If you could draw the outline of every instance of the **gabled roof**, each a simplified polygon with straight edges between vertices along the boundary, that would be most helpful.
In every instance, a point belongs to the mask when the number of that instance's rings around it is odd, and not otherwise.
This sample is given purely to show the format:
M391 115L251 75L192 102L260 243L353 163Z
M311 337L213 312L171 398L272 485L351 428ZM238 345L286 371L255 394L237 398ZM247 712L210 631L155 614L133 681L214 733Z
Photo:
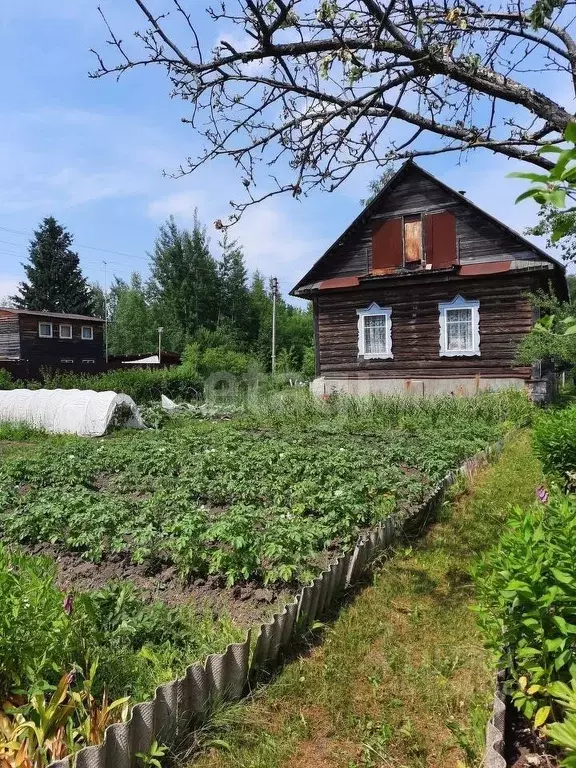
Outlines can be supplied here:
M532 243L517 232L472 202L467 197L446 184L412 160L407 160L399 169L386 183L378 193L353 221L348 227L314 264L289 293L296 296L296 292L310 282L319 278L311 278L316 269L327 260L357 226L366 222L378 207L394 185L404 177L411 170L416 170L423 176L438 185L457 200L483 216L502 229L529 250L533 251L543 260L553 265L556 271L560 271L565 281L565 266L545 251Z
M52 318L74 320L85 320L91 322L103 323L105 320L101 318L77 314L71 314L54 312L42 310L31 310L9 307L0 307L0 311L9 312L15 314L30 315L34 316Z

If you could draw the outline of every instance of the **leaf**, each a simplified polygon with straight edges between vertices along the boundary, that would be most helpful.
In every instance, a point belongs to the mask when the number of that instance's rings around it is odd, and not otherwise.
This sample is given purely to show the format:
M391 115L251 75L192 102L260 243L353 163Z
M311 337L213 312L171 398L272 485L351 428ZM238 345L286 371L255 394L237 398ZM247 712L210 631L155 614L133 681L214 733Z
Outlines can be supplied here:
M561 147L554 145L546 145L541 147L537 149L537 154L545 154L550 153L561 154L563 151Z
M552 573L557 580L564 584L570 584L575 585L575 580L571 575L560 570L555 568L550 568Z
M532 197L537 193L537 189L528 189L517 197L515 201L516 204L527 198Z
M570 121L567 125L564 132L564 137L566 140L576 144L576 122Z
M545 705L547 706L540 707L537 711L534 720L534 728L540 728L545 723L549 716L551 710L551 706Z
M549 182L549 176L545 175L528 172L512 172L507 174L507 178L517 178L526 179L535 182L546 184Z

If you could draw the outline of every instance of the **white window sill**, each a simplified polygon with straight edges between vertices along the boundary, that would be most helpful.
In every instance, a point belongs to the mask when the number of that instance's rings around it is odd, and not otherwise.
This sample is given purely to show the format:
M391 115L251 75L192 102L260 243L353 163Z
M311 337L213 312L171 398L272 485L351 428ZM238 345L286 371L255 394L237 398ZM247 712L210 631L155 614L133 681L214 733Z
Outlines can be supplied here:
M394 358L392 352L387 354L359 354L358 357L361 360L390 360Z
M455 350L451 350L449 351L441 351L440 354L441 357L469 357L476 356L480 357L480 351L478 350L461 351Z

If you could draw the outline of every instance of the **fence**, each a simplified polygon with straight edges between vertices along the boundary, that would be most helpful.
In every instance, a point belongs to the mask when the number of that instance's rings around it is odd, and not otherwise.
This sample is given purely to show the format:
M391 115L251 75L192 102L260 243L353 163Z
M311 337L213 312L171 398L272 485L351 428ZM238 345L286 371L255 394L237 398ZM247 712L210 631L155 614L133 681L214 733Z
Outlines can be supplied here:
M230 644L224 653L210 655L204 662L188 667L183 677L158 687L153 700L134 705L129 721L108 726L102 745L86 747L71 757L52 763L50 768L135 768L138 764L137 752L146 753L155 740L168 746L180 743L194 730L216 702L240 700L247 690L249 680L257 676L260 669L273 670L278 664L281 652L301 636L315 620L323 617L345 589L357 582L379 555L383 553L406 528L427 519L441 505L446 491L458 476L472 477L476 470L502 450L502 441L468 460L457 470L449 473L430 495L410 516L394 514L358 541L354 549L342 554L278 613L269 621L260 626L252 652L250 630L243 643Z

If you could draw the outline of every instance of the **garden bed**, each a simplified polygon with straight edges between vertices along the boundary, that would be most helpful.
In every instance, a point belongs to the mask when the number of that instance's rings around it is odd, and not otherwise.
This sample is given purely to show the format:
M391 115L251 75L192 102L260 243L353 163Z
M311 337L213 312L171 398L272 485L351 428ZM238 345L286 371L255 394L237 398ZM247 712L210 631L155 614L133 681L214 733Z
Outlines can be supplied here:
M240 636L242 629L270 615L341 550L350 546L361 532L386 519L394 511L407 514L427 497L449 470L502 436L510 426L530 417L531 407L519 393L464 400L446 398L424 404L400 399L375 399L341 408L332 401L322 404L305 398L294 410L282 412L271 404L228 422L205 422L181 417L160 430L137 434L119 432L101 440L42 438L34 450L10 451L0 468L0 534L5 544L24 546L29 553L48 555L57 566L56 580L67 600L77 595L104 592L121 636L125 629L121 617L125 598L119 585L135 586L140 604L131 603L140 634L129 634L133 655L167 653L171 647L180 647L180 656L153 663L154 671L134 694L143 696L150 687L179 675L204 644L178 640L184 613L165 614L173 635L168 641L157 625L160 601L172 611L189 611L190 623L215 650L225 643ZM47 680L39 678L44 690L51 690L56 666L75 660L73 651L57 657ZM150 636L150 615L159 650L138 643L137 638ZM105 644L108 618L93 628ZM117 690L119 681L101 674L100 693L108 682ZM87 668L76 663L79 684L86 680Z

